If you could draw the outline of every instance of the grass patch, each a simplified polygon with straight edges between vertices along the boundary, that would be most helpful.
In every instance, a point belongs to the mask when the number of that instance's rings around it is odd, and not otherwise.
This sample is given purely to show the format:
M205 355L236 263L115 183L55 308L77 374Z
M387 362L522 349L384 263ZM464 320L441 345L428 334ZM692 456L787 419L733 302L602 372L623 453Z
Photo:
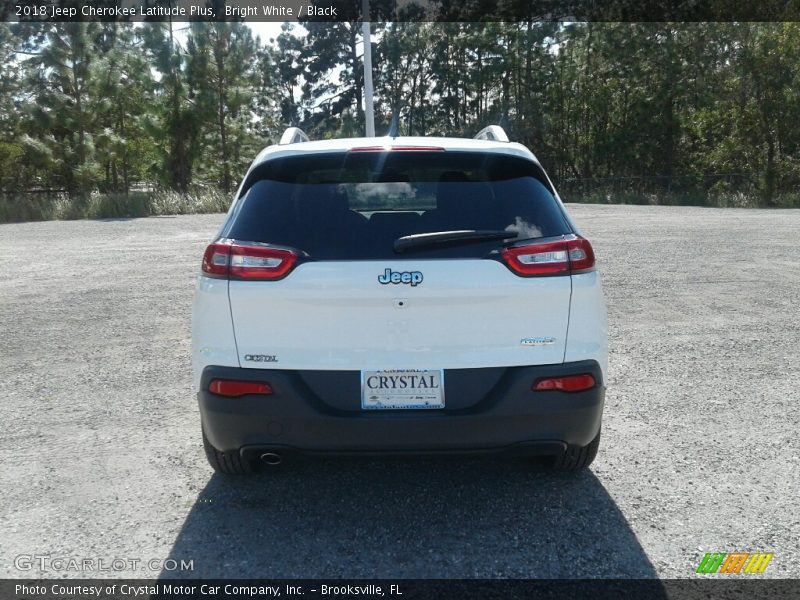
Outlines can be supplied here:
M596 204L662 205L667 206L693 206L727 208L800 208L800 192L794 193L788 192L777 195L771 203L766 203L760 194L740 192L716 192L712 193L696 192L655 192L651 193L613 192L597 190L587 193L574 194L562 192L565 202Z
M150 199L150 214L158 215L196 214L226 212L230 205L231 199L230 195L215 189L207 189L183 194L172 191L161 191L154 193Z
M141 192L132 192L128 194L103 194L96 192L85 198L63 194L0 194L0 223L52 220L132 218L162 215L193 214L226 212L230 204L231 195L212 189L198 189L185 194L169 191Z

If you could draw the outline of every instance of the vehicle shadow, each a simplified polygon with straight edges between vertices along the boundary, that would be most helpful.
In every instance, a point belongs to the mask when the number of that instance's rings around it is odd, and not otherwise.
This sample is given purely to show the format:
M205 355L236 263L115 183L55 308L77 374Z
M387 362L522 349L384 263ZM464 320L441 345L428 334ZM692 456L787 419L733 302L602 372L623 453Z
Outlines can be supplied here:
M297 459L248 479L214 475L196 500L172 548L169 558L193 560L193 572L163 571L160 577L225 578L238 577L289 578L654 578L657 574L620 510L591 471L568 474L536 473L525 460L428 458L348 459Z

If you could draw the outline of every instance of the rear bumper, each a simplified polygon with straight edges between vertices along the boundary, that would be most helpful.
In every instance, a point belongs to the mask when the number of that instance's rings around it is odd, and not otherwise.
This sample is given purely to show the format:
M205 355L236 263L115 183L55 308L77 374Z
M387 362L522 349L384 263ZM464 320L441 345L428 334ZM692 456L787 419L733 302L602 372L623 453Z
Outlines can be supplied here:
M593 360L553 365L517 367L499 369L473 369L445 371L446 404L450 405L451 394L447 380L475 383L485 377L490 378L490 389L471 405L437 410L409 411L361 411L358 394L347 403L328 404L307 384L309 372L208 366L203 370L198 398L203 426L210 442L221 451L239 451L246 455L270 451L288 453L448 453L509 452L517 454L560 454L569 446L585 446L596 436L600 428L605 392L600 365ZM538 378L591 372L598 383L593 389L575 393L530 391L532 382ZM266 381L275 389L272 396L222 397L207 391L213 378ZM341 381L341 388L350 389L360 376L358 372L328 372L323 373L329 382Z

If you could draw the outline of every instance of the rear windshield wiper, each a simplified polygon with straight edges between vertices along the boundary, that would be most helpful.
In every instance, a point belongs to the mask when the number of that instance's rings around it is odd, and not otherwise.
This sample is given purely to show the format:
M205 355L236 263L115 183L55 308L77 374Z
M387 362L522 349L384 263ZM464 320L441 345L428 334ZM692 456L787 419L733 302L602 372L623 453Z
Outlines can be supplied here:
M424 233L404 236L395 240L393 246L395 252L399 253L411 249L436 245L480 242L490 240L501 240L519 237L517 232L502 230L455 230Z

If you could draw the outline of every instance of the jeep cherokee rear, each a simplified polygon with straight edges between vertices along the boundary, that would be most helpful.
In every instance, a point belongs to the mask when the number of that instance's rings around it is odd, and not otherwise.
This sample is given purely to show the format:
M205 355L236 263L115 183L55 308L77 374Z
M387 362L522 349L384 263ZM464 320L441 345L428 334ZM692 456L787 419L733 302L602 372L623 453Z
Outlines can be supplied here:
M371 453L502 452L553 457L553 467L568 470L586 467L595 456L599 442L607 360L605 308L592 247L574 225L536 158L523 146L507 142L437 138L366 138L285 144L266 148L254 161L215 240L207 247L198 279L193 318L193 363L207 457L216 470L229 473L248 472L258 459L274 464L291 453Z

